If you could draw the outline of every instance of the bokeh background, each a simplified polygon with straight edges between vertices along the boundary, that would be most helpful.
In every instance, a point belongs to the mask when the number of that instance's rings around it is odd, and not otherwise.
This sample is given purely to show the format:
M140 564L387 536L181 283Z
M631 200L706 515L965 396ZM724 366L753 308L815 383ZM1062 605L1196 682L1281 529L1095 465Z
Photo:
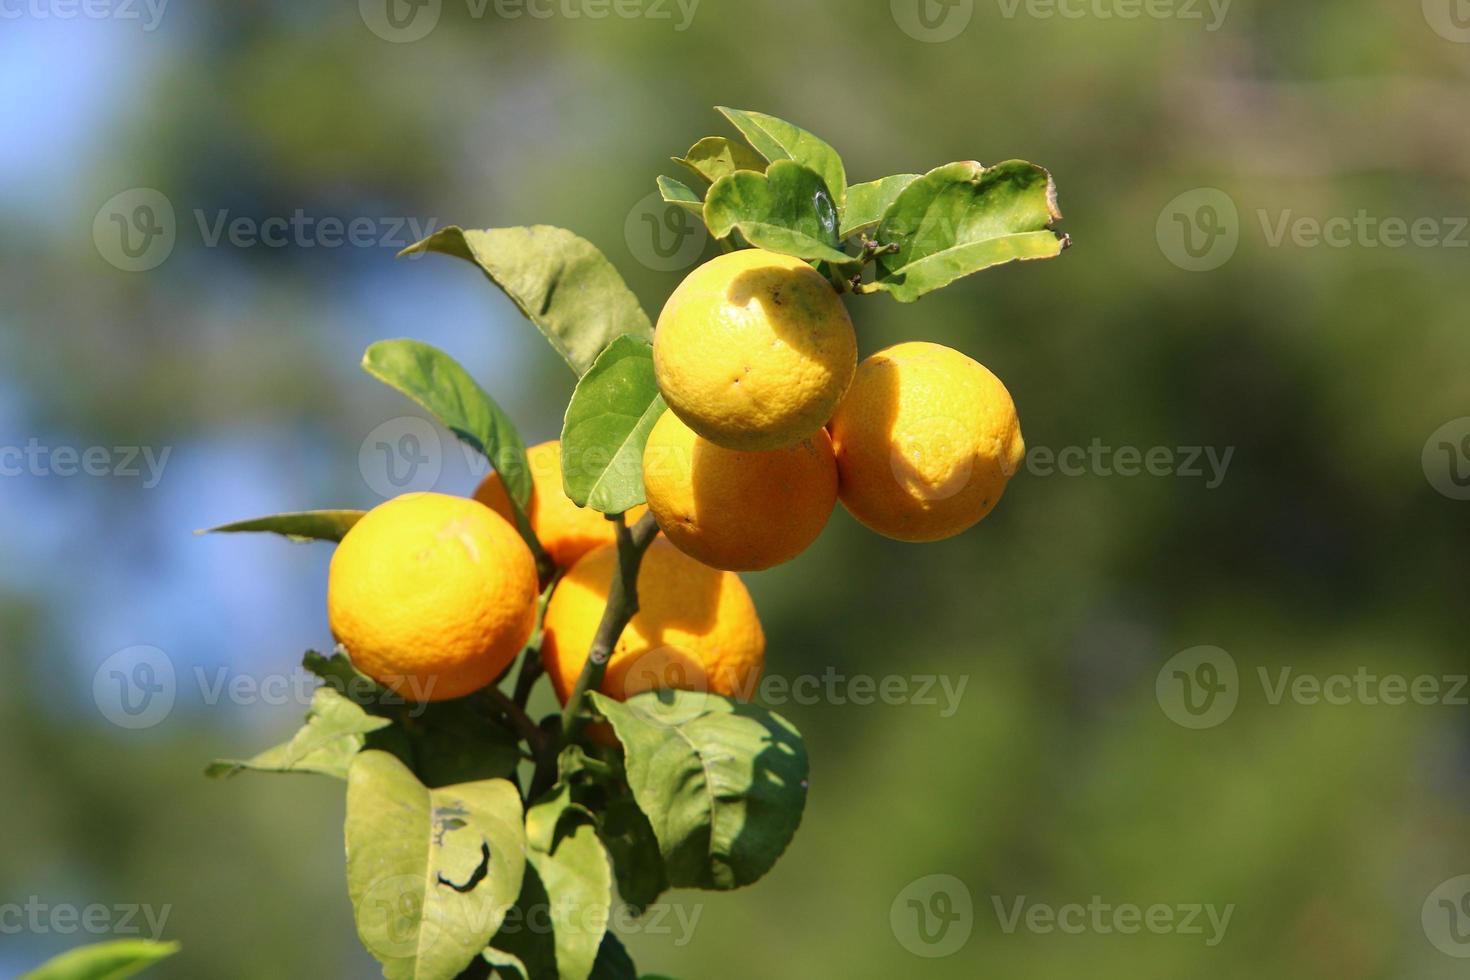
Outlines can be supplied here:
M419 431L412 407L357 368L368 342L413 335L458 356L535 441L556 436L573 377L531 327L469 266L441 257L394 261L418 228L546 223L572 228L605 250L653 314L706 245L647 198L670 155L727 128L712 105L762 109L812 128L843 151L854 182L961 159L1031 159L1054 171L1074 248L1057 261L991 271L908 307L879 296L851 299L863 353L909 338L947 342L989 365L1013 391L1033 454L996 512L971 533L928 547L880 540L839 510L822 540L795 564L747 578L765 617L772 675L838 677L814 702L777 705L806 733L814 771L805 825L771 877L737 894L675 893L664 921L627 931L640 968L679 977L1433 978L1462 976L1470 944L1470 742L1464 676L1470 460L1469 210L1470 10L1463 1L1078 0L642 1L471 2L306 4L265 0L0 4L0 555L0 786L0 906L147 906L185 949L157 977L377 976L355 938L342 868L340 783L305 777L203 778L206 762L283 741L306 710L300 695L251 689L296 678L302 651L330 644L323 606L329 547L191 533L222 521L314 506L369 507L394 490L374 446ZM1173 927L1124 934L1108 912L1071 931L1010 921L1014 909L1061 912L1070 904L1174 908ZM113 681L163 654L177 690L163 717L120 716ZM16 911L0 923L0 976L102 935L16 927ZM482 471L442 431L421 441L416 481L467 494ZM935 683L936 702L853 703L856 677ZM332 244L326 218L367 221L357 244ZM1277 684L1305 675L1338 691L1334 704ZM1184 684L1214 679L1220 699L1183 706ZM300 213L299 234L261 242L250 235ZM1231 915L1224 931L1184 916L1193 904ZM1153 470L1130 475L1127 448L1156 455ZM1394 705L1395 680L1435 693ZM110 935L149 926L108 913ZM1311 223L1334 220L1339 234L1314 242Z

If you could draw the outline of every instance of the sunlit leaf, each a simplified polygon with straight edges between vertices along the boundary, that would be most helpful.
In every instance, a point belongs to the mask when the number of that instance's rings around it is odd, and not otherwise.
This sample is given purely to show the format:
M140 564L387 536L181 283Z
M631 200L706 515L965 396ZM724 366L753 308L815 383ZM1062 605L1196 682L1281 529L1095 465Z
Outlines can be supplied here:
M1054 258L1068 245L1068 238L1049 229L1061 217L1051 176L1040 167L1017 160L987 168L973 162L952 163L932 171L910 184L890 206L875 236L880 243L898 245L896 252L879 256L877 278L864 291L886 291L902 302L911 302L962 277L1006 262Z
M404 250L403 255L432 251L459 257L477 265L529 318L580 377L591 367L599 353L618 336L630 335L652 339L652 324L617 270L593 244L567 230L546 225L482 230L447 227Z
M367 950L382 964L387 980L451 980L483 952L519 892L524 871L524 835L520 795L512 784L502 779L465 783L432 790L424 786L395 756L371 749L356 756L348 775L346 834L348 887L359 935Z
M566 413L561 442L564 489L571 501L606 514L622 513L645 502L641 460L649 432L666 407L655 379L651 344L638 338L624 337L614 341L579 382Z

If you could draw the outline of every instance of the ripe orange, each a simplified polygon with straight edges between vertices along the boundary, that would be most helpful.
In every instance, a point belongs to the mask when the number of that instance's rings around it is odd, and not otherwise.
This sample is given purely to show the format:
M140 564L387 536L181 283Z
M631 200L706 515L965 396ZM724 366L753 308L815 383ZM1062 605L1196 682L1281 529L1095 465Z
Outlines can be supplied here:
M514 528L488 508L464 498L431 493L411 493L386 502L371 510L346 534L334 554L329 571L328 610L332 632L359 670L410 700L431 701L461 697L492 683L512 662L529 638L535 624L538 590L537 572L530 550Z

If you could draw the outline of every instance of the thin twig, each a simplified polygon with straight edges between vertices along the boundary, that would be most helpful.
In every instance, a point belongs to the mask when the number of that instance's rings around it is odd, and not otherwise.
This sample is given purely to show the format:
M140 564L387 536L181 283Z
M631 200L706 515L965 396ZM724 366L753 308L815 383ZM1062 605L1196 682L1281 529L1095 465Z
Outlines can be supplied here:
M547 735L537 726L520 706L497 687L492 685L484 689L484 695L497 710L509 720L519 733L528 743L538 760L547 749Z

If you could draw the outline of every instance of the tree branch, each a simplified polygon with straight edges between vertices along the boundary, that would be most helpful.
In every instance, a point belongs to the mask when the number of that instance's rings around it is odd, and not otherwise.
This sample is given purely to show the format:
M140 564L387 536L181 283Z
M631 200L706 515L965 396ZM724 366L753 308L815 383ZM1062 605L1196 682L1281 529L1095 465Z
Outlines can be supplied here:
M577 684L567 702L562 717L563 745L574 744L587 723L586 703L588 691L600 688L611 655L624 630L638 610L637 575L644 555L658 533L653 514L649 511L633 528L629 528L621 515L616 518L618 561L609 592L606 608Z

